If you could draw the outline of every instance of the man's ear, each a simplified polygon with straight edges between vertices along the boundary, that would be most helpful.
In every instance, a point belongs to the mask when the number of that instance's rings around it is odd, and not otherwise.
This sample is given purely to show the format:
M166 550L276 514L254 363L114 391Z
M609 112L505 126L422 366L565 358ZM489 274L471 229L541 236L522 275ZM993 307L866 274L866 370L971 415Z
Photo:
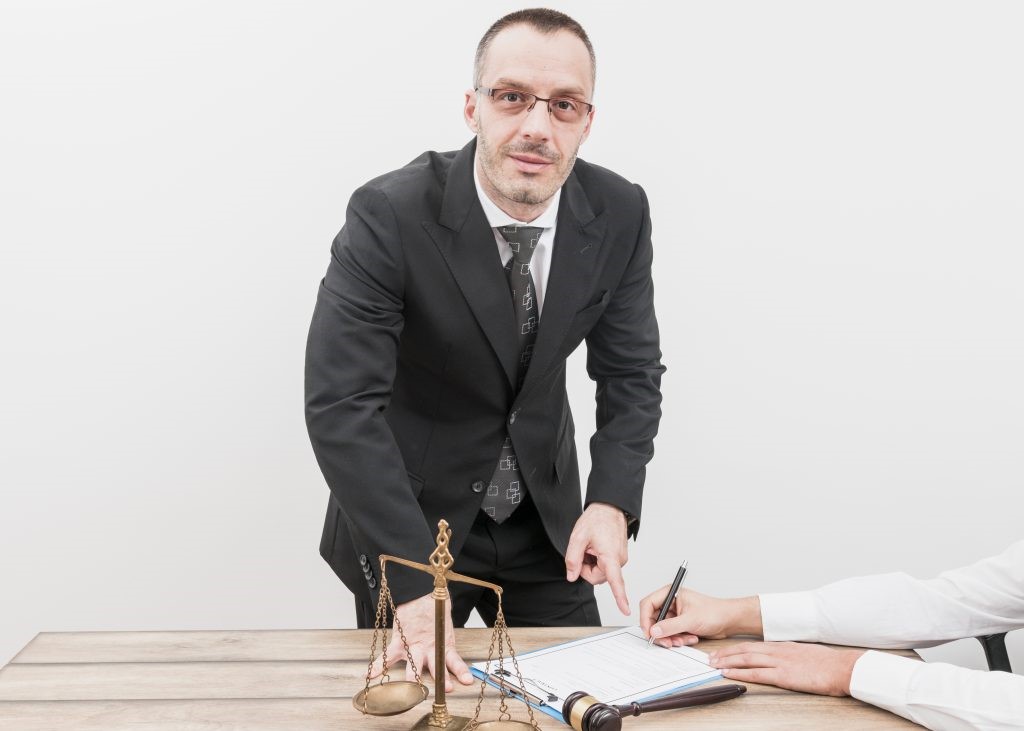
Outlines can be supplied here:
M467 125L472 132L478 133L478 126L475 118L478 100L478 96L474 90L471 89L466 91L465 95L464 114L464 118Z

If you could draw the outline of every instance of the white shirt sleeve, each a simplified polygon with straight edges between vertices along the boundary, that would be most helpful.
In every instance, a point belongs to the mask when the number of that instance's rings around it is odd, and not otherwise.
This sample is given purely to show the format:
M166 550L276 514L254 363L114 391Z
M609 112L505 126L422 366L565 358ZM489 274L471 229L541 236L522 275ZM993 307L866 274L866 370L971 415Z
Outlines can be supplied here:
M902 716L927 728L939 731L1007 731L1024 728L1024 677L1008 673L974 670L943 663L925 663L908 658L869 650L856 662L851 680L851 696Z
M919 580L902 573L854 578L830 584L815 591L760 595L764 639L809 641L886 648L926 647L952 640L1024 628L1024 541L1020 541L998 556L943 573L931 580ZM927 663L868 651L856 662L851 683L851 695L934 729L1024 729L1024 677L1006 673L977 671L940 663Z
M1019 541L1001 554L966 567L945 572L931 580L918 580L902 572L846 579L813 591L760 595L765 640L798 640L883 648L926 647L957 639L1001 632L1024 627L1024 541Z

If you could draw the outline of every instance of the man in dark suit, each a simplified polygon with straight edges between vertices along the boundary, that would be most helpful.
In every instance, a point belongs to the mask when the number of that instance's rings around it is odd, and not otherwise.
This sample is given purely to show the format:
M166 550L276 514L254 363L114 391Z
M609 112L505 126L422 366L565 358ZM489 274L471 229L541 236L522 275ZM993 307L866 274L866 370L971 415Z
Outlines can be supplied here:
M374 625L380 554L388 553L423 563L434 548L438 519L450 522L456 571L503 585L503 615L510 625L600 625L592 585L608 581L622 613L630 613L620 569L627 559L627 538L637 533L645 471L660 418L661 353L653 304L651 226L643 189L602 168L575 158L593 123L594 56L590 41L578 23L557 11L528 9L495 22L478 45L474 88L466 93L464 114L475 139L458 152L424 154L400 170L383 175L355 191L318 295L307 347L306 416L314 451L332 493L320 552L355 596L359 626ZM416 665L434 672L433 610L431 577L399 567L388 573L389 586ZM566 357L586 338L588 371L597 384L596 432L591 439L592 467L583 511L573 427L565 386ZM490 592L455 583L450 588L450 621L461 627L474 607L490 625L498 610ZM467 667L451 645L444 664L464 683L471 682ZM404 655L399 642L388 653L397 660Z

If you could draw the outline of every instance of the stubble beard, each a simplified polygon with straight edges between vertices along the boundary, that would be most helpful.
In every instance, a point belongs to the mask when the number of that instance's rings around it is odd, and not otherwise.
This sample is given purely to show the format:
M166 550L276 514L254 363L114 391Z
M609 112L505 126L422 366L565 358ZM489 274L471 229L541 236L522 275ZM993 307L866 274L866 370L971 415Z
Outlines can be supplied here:
M578 153L579 145L573 150L566 165L562 164L564 158L546 145L523 142L503 145L496 150L489 143L482 126L478 121L479 128L477 138L483 170L491 186L502 196L515 203L529 205L538 205L550 199L561 186L573 168ZM556 178L546 185L539 182L533 185L528 184L518 184L506 178L501 168L504 158L513 153L537 155L551 162L556 168L559 174Z

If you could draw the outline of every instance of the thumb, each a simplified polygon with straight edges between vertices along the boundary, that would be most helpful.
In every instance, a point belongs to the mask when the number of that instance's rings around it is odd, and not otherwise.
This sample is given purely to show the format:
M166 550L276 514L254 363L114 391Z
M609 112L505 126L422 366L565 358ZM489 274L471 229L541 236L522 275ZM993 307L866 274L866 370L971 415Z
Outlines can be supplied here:
M585 545L574 536L571 536L565 554L566 578L568 582L574 582L579 576L582 567Z
M667 618L653 625L650 632L652 637L659 638L684 633L691 633L691 623L688 617L684 616L675 616L677 617Z
M566 571L566 580L569 582L574 582L579 576L581 564L580 560L570 556L567 554L565 561Z

